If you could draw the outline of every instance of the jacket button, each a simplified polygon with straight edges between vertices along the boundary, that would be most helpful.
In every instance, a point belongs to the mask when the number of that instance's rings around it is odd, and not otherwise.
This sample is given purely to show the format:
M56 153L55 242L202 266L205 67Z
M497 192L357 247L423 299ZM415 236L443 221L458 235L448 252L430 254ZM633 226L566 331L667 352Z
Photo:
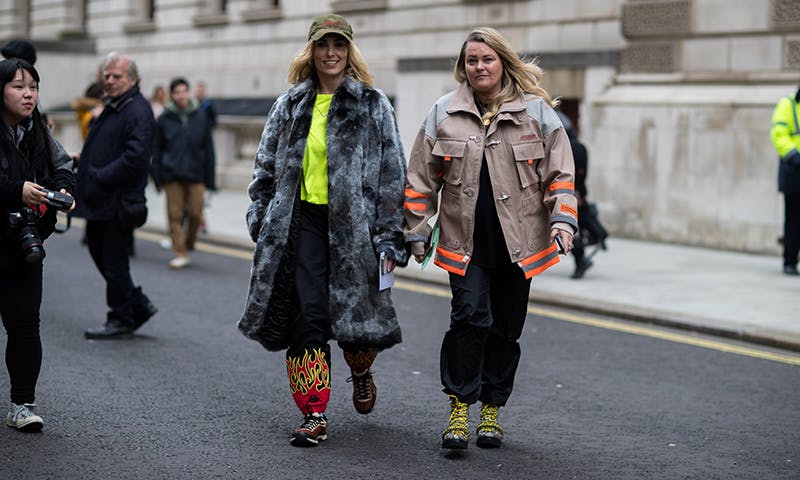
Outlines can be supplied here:
M458 240L454 240L453 243L454 247L458 247L460 246L460 242Z

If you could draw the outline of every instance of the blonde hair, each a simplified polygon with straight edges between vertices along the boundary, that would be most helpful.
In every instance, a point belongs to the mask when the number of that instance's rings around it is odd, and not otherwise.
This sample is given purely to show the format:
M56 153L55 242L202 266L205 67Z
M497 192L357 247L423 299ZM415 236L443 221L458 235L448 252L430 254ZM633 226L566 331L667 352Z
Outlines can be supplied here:
M315 41L309 40L304 47L292 60L289 67L288 80L289 84L297 84L311 77L316 80L316 71L314 65L313 54ZM347 64L345 68L345 74L368 86L372 86L373 82L373 78L368 69L367 64L354 42L348 42L348 53Z
M459 83L467 82L467 78L465 65L467 44L471 42L477 42L484 43L497 53L502 63L503 71L500 90L487 107L488 111L484 115L484 119L490 119L499 109L503 103L533 96L541 98L554 108L558 105L559 99L553 98L540 86L543 76L543 71L537 64L537 59L528 60L520 58L511 45L501 34L491 27L481 27L475 29L470 33L462 46L454 71L454 76Z

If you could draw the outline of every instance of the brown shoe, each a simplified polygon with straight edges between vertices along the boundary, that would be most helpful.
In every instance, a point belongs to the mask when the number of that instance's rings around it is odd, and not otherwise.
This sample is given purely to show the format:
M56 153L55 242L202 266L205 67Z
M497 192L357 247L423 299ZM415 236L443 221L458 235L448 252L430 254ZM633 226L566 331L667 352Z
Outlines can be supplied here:
M320 441L327 440L327 420L324 414L313 413L305 416L302 424L292 432L290 441L291 445L299 447L312 447L318 445Z
M361 374L357 374L351 370L352 376L346 380L353 383L353 403L357 412L361 414L369 414L373 409L377 399L377 389L373 379L373 375L370 369Z

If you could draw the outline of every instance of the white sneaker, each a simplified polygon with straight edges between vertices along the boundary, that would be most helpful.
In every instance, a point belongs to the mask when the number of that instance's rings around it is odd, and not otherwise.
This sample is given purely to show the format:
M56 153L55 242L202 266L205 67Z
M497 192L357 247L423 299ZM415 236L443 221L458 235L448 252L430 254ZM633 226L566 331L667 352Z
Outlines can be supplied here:
M181 269L187 267L192 263L188 257L176 257L170 260L168 264L170 268L175 269Z
M7 425L20 431L33 432L39 432L43 427L43 421L41 417L32 413L29 409L34 406L31 404L27 404L19 405L12 403L11 408L7 416Z
M168 250L172 248L172 244L171 239L167 238L159 241L159 246L164 249Z

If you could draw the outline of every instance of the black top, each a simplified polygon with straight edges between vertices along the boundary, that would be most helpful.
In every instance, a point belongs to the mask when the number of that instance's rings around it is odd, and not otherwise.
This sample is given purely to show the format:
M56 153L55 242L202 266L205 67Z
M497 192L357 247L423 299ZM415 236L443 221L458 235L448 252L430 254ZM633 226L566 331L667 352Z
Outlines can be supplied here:
M473 252L471 262L485 268L494 268L503 263L511 262L506 246L502 228L496 210L494 196L486 159L484 154L480 171L478 195L474 219L475 225L473 235Z

